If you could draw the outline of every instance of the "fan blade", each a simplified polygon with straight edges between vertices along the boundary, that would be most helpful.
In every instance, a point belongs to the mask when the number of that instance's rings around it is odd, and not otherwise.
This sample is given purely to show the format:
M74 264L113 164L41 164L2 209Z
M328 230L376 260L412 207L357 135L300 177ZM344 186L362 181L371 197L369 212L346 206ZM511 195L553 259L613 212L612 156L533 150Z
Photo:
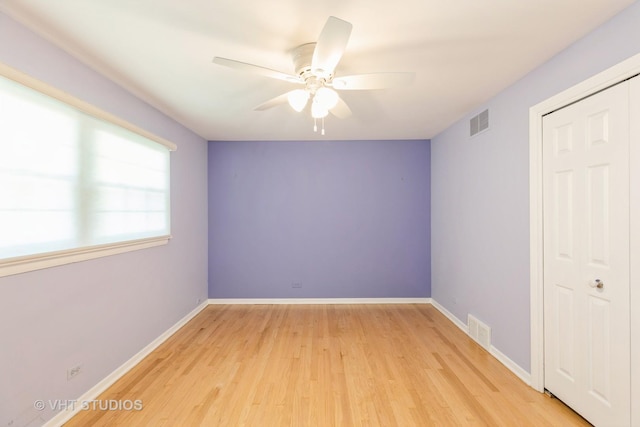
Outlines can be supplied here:
M288 92L273 98L265 102L254 108L254 110L259 111L263 111L280 105L288 103L288 97L289 93L294 92L292 91Z
M340 77L333 79L332 84L333 88L337 90L366 90L383 89L400 86L408 85L412 83L415 77L415 73L411 72L391 72L387 73L376 73L355 75Z
M267 68L234 60L218 57L214 57L213 62L220 65L244 71L262 75L268 77L295 83L303 83L298 77Z
M338 102L330 111L332 114L338 118L343 119L348 118L352 113L350 109L346 103L342 98L338 98Z
M344 52L352 30L352 24L348 22L332 16L330 16L327 21L317 41L312 60L312 71L320 77L328 78L334 71Z

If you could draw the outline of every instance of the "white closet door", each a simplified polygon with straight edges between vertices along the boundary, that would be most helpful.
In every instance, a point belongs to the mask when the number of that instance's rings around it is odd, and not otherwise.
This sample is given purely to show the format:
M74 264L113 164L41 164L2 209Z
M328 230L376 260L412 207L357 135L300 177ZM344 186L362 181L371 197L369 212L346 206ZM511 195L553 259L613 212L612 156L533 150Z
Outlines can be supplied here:
M630 424L630 298L629 135L629 82L624 82L548 115L543 119L544 287L545 387L596 426L624 426Z

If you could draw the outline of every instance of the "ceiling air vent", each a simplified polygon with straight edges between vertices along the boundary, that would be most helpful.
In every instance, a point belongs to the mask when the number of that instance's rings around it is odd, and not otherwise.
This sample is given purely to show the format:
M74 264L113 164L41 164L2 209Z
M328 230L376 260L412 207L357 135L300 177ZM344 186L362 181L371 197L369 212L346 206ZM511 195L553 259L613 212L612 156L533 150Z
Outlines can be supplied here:
M488 109L487 109L470 119L470 136L473 136L488 129L489 127L489 113Z

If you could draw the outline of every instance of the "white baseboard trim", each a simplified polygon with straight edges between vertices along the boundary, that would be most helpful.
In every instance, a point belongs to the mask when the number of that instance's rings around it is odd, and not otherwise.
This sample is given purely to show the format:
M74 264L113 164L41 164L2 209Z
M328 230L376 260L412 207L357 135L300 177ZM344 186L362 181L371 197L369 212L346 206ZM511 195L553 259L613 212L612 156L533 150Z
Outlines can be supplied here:
M505 355L492 345L490 349L490 354L493 356L525 383L531 387L531 374L525 370Z
M444 315L458 327L466 334L468 335L468 326L454 315L450 312L443 306L436 301L432 299L431 304L439 311Z
M529 386L531 385L531 374L517 364L495 347L491 345L489 353L506 367L520 379ZM468 326L436 301L432 299L431 304L446 317L469 336Z
M227 299L224 298L220 299L209 299L207 304L216 305L224 304L241 305L257 305L262 304L275 305L290 304L294 305L309 304L427 304L431 303L431 298L291 298L273 299L269 298L261 299L235 299L231 298Z
M153 351L193 318L208 305L206 300L198 306L166 331L106 377L76 400L76 402L90 401L95 399L109 387L139 363ZM82 409L80 404L76 405L72 405L66 410L60 412L44 424L44 427L59 427L68 421Z

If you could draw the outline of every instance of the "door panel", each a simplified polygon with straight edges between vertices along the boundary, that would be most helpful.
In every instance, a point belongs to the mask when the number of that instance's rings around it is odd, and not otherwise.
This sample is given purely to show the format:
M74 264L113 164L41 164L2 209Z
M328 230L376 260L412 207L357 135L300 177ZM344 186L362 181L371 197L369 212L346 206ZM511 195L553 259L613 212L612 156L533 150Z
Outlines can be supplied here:
M557 354L558 372L564 375L568 381L574 382L575 368L574 364L575 360L575 354L574 347L575 339L574 335L575 327L574 322L575 316L573 304L573 290L556 285L557 295L557 323L558 331Z
M595 397L602 401L605 405L610 405L611 389L610 355L611 341L609 332L611 327L609 315L610 302L596 297L590 296L588 310L589 314L588 318L589 326L587 337L588 353L588 390Z
M630 395L629 252L629 82L624 82L546 116L543 120L544 285L545 387L595 425L630 425Z
M555 173L555 209L556 209L554 221L558 224L555 237L556 241L555 249L557 258L569 261L573 261L573 243L574 239L573 212L573 171L561 171Z
M609 267L609 244L610 240L609 229L609 196L608 191L610 186L609 181L609 165L598 165L587 168L587 188L586 192L587 202L587 248L588 261L591 266Z

